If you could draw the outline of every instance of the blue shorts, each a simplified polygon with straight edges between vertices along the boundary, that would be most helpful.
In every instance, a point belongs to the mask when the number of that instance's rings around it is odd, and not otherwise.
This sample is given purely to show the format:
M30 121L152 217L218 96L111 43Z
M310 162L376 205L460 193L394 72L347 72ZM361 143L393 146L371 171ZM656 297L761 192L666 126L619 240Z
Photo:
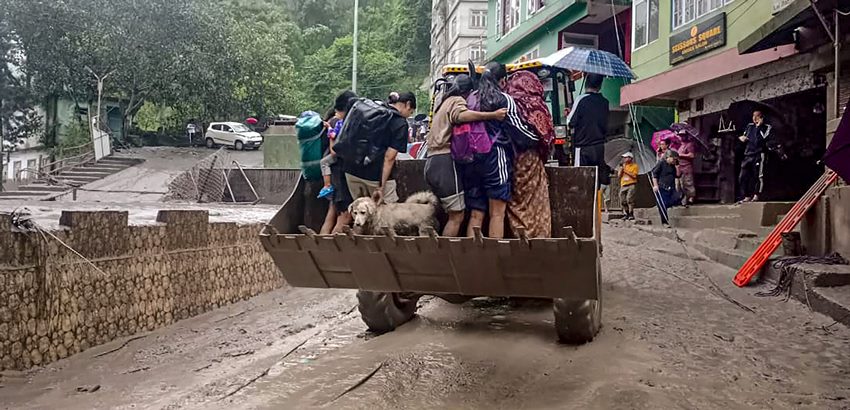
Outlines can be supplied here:
M512 153L510 149L500 145L494 145L488 154L477 155L472 163L462 165L461 170L465 195L466 208L475 210L488 211L489 200L499 200L507 202L511 201L511 184L513 173Z

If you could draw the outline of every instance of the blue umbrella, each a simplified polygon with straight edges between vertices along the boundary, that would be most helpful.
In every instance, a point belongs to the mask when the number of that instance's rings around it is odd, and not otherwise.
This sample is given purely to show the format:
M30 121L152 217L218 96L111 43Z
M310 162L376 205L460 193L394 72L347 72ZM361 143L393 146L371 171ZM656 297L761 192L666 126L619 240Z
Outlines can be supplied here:
M540 60L542 64L569 70L604 75L610 77L632 79L637 78L628 65L619 57L611 53L601 50L571 46L558 51Z

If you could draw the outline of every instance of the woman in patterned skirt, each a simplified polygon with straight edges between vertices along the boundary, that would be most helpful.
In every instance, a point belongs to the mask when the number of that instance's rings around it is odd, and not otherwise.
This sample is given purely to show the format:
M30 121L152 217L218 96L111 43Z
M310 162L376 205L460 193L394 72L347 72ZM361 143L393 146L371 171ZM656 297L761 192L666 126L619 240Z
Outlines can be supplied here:
M544 87L535 74L527 71L521 71L514 74L509 78L506 91L516 102L523 122L540 138L535 146L513 144L516 152L514 167L512 198L508 205L507 214L511 230L516 238L519 232L523 228L529 238L544 238L551 237L552 221L548 180L545 168L545 162L549 157L555 136L552 117L544 98Z

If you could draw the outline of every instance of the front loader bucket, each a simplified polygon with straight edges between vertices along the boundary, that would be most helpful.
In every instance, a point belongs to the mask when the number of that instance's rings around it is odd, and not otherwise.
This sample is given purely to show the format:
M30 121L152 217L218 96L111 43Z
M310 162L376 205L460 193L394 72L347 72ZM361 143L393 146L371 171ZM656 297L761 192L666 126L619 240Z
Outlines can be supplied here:
M312 200L303 194L305 182L301 181L282 208L261 233L261 241L290 285L298 287L358 289L379 292L409 292L419 294L452 294L472 296L503 296L559 298L577 300L599 300L599 248L595 168L546 168L550 179L550 200L552 205L554 238L540 239L513 239L363 236L359 235L306 235L299 232L298 227L305 224L303 209L321 205L304 203ZM400 161L397 166L399 194L402 198L426 188L423 176L424 161Z

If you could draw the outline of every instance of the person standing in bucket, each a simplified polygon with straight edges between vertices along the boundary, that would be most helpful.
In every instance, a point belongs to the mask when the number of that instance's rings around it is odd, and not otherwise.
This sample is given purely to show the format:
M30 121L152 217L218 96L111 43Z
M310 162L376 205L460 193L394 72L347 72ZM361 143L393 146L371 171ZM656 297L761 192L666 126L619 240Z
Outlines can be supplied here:
M398 202L398 197L394 175L395 162L398 154L407 152L407 148L409 133L409 124L407 120L415 111L417 107L416 96L410 92L399 93L394 92L388 98L386 108L393 114L386 125L382 130L381 135L374 135L369 140L368 153L370 157L374 156L374 161L358 161L344 158L347 186L353 198L369 197L374 195L379 202L393 203ZM341 132L346 132L344 127Z
M448 220L441 235L448 237L454 237L458 235L465 216L466 207L464 197L464 188L458 171L458 167L452 157L451 150L451 145L454 126L466 123L490 120L503 120L507 112L505 109L489 112L481 112L469 110L466 99L473 90L474 83L468 75L462 74L457 76L448 91L446 96L435 111L430 129L426 141L428 148L425 170L425 179L434 194L439 197L442 205L448 214Z
M624 220L634 220L635 198L639 172L639 168L638 164L634 162L634 155L630 152L626 152L622 157L623 162L619 169L618 175L620 180L620 189L619 193L624 215Z
M585 81L586 93L577 98L567 118L567 123L574 132L573 144L575 148L575 166L592 166L599 167L599 177L600 185L605 185L608 178L603 171L605 160L605 145L608 128L609 102L601 93L604 76L597 74L588 74Z
M479 82L479 91L470 96L470 100L477 101L482 112L493 112L506 109L506 115L502 121L490 120L485 122L486 131L493 144L489 152L485 154L476 154L472 162L463 166L462 171L466 205L471 211L467 235L473 236L475 227L482 228L485 216L489 216L488 238L504 239L507 206L512 198L513 163L516 144L535 146L539 143L539 138L522 122L515 100L503 91L506 85L507 72L503 63L491 62L486 65Z

